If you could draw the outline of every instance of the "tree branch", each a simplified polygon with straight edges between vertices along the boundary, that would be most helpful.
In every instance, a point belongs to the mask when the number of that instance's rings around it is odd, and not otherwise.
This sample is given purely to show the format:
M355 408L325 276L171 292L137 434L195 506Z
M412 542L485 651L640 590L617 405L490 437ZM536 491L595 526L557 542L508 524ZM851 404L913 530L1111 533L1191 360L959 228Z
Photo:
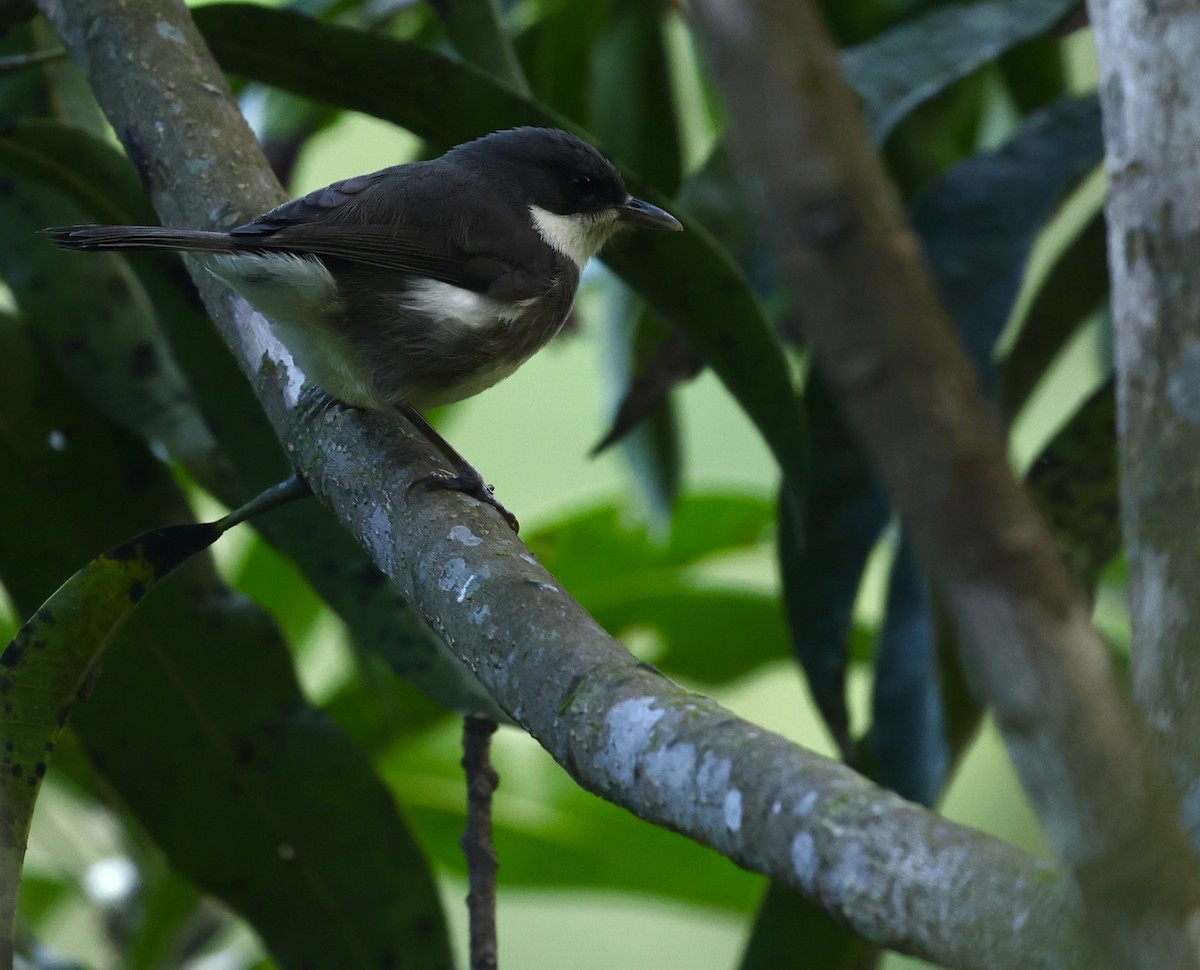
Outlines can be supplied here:
M835 51L809 0L701 0L696 4L715 71L744 145L747 166L764 181L782 274L802 311L816 359L877 464L923 561L937 582L963 635L964 661L977 692L992 704L1019 772L1058 851L1080 882L1097 932L1117 965L1195 966L1182 917L1197 908L1195 867L1175 824L1173 799L1162 781L1135 719L1115 686L1102 643L1090 624L1088 604L1065 570L1052 537L1011 472L996 422L938 299L898 200L864 134L854 96L840 75ZM1131 947L1130 926L1146 930Z
M1200 588L1200 474L1200 285L1200 187L1195 166L1200 144L1196 106L1189 93L1200 89L1200 35L1196 5L1167 5L1153 14L1145 3L1126 0L1092 0L1090 6L1102 72L1100 92L1105 121L1109 193L1107 205L1118 387L1117 397L1124 527L1129 566L1135 692L1184 798L1183 825L1200 848L1200 714L1196 686L1200 681L1200 617L1194 592Z
M1075 890L1050 867L992 838L946 821L873 786L846 768L737 718L708 699L688 693L630 656L547 574L494 513L450 492L423 493L406 503L406 486L434 463L429 448L380 416L335 409L316 415L296 411L299 376L258 315L210 276L194 271L203 297L298 468L388 576L509 713L585 787L654 823L679 831L812 897L873 942L961 968L1096 966L1078 939L1081 912ZM41 5L89 76L102 106L147 183L164 223L204 227L246 219L280 200L280 194L221 76L180 3L126 4L121 0L42 0Z

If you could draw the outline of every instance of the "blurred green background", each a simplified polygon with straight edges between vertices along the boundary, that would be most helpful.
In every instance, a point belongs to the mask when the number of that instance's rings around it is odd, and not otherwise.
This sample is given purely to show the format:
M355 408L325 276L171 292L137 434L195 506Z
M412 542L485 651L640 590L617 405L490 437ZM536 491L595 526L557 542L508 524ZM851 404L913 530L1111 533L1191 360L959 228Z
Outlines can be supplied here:
M741 959L766 882L679 836L657 830L579 790L530 738L506 728L495 739L495 758L502 780L496 803L501 965L510 968L731 967ZM530 544L580 517L610 509L615 529L661 544L670 526L656 516L634 454L619 447L590 458L620 400L628 374L615 366L628 296L609 269L592 266L577 301L578 324L501 386L437 416L442 431L480 468L521 522ZM627 622L614 629L635 652L739 714L814 750L839 757L784 639L773 517L780 469L750 419L711 370L673 391L681 466L679 500L726 499L759 507L768 526L754 540L686 567L672 582L771 604L767 620L728 640L726 650L755 656L732 676L702 681L675 672L655 623ZM118 967L143 915L126 893L166 867L162 851L113 804L103 776L85 768L70 734L58 756L74 767L65 779L52 768L39 801L26 864L22 913L26 924L53 953L91 967ZM1031 40L1055 69L1044 71L1041 96L1027 99L1030 65L990 63L951 81L888 142L889 160L910 199L959 161L1004 146L1037 107L1096 85L1090 35L1079 31ZM245 526L221 540L214 551L221 575L264 607L286 633L305 695L356 733L345 699L371 683L341 621L324 609L299 572ZM464 962L466 886L455 843L463 821L458 718L430 718L420 729L375 739L368 752L433 862L459 963ZM1089 312L1069 332L1013 427L1013 462L1024 471L1112 371L1104 314ZM991 723L986 719L948 787L942 807L947 816L1042 855L1048 849ZM302 141L288 187L294 196L341 178L416 157L424 143L388 122L347 111ZM1011 351L1040 289L1102 203L1104 182L1096 171L1058 198L1026 262L995 359ZM268 966L253 934L215 902L182 895L169 920L178 934L194 925L189 970ZM699 80L685 25L672 14L666 32L673 54L683 158L692 175L724 133L711 90ZM872 643L882 628L889 570L898 540L895 525L885 530L870 561L854 613L855 643ZM847 47L948 4L881 3L863 4L863 24L847 10L828 12ZM1118 660L1129 646L1120 563L1109 567L1097 594L1098 618ZM871 652L857 649L848 677L851 725L858 736L871 725ZM563 8L549 2L510 4L504 24L515 37ZM199 519L213 519L223 507L174 465ZM250 120L266 124L279 108L258 87L242 92ZM391 28L396 34L427 39L433 18L417 6ZM611 589L591 588L585 604L607 604L621 616L620 576ZM892 954L882 964L891 970L926 964ZM14 632L21 619L8 603L0 632ZM805 369L803 349L788 349L797 371Z

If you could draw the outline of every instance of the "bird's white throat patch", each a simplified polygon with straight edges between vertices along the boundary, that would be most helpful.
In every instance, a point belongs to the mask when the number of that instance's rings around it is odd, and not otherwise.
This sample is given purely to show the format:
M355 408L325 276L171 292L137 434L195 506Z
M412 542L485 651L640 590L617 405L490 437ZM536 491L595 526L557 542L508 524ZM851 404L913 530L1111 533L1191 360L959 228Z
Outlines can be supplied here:
M617 210L607 209L592 213L580 213L565 215L553 213L536 205L529 205L532 223L545 242L561 254L569 258L581 269L588 261L620 227Z

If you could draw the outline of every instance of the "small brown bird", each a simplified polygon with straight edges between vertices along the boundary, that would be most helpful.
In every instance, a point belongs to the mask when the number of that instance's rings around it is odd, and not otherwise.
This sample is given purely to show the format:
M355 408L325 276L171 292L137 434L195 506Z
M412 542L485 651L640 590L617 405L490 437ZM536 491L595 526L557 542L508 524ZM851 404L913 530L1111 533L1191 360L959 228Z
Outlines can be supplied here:
M621 226L681 230L681 224L664 210L631 196L616 168L592 146L570 134L556 129L520 128L497 132L458 146L436 159L396 166L338 182L280 206L253 221L227 231L118 226L83 226L45 230L59 246L72 249L186 250L269 317L279 337L306 375L334 398L354 407L403 413L456 466L454 475L435 474L417 482L461 490L497 508L515 528L517 522L496 500L478 472L425 421L420 411L473 396L510 375L560 330L570 310L584 265Z

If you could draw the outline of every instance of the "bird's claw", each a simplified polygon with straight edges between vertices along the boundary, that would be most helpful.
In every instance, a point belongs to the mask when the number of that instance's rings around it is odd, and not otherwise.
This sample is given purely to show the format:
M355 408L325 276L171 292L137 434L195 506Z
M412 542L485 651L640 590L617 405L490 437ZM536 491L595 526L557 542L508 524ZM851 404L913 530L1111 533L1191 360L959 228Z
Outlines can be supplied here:
M431 472L414 479L406 488L406 500L416 489L444 489L461 492L495 509L515 533L519 533L519 521L506 507L495 498L493 487L485 482L477 472L464 470L456 474L437 471Z

